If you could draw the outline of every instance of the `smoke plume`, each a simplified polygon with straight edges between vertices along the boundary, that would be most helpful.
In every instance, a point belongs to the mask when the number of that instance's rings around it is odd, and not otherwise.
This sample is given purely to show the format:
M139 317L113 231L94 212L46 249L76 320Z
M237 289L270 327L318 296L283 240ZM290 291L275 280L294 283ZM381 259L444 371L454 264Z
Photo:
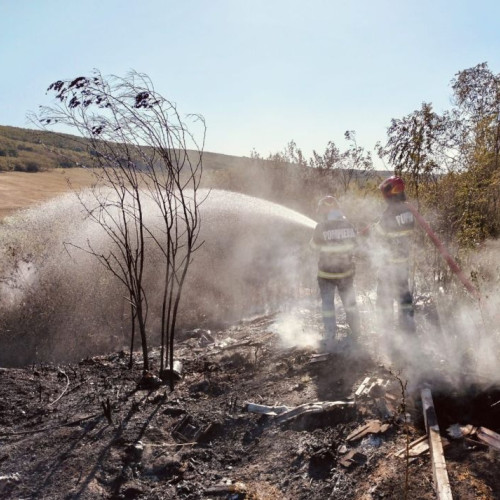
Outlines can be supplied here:
M9 217L0 226L1 256L0 289L2 365L17 365L41 361L74 360L93 353L127 347L130 327L128 296L125 287L100 265L96 258L76 247L86 248L88 243L99 252L109 251L111 243L100 226L86 217L81 204L72 193ZM298 292L302 279L311 275L311 262L307 247L313 222L301 214L264 200L225 191L211 191L201 206L202 227L200 238L204 243L194 256L181 302L179 328L229 323L253 314L271 311ZM147 250L148 258L145 273L145 283L149 298L149 330L153 341L158 338L162 279L160 250L152 244ZM159 227L157 208L151 203L145 205L145 219L149 227ZM88 194L86 204L92 200Z

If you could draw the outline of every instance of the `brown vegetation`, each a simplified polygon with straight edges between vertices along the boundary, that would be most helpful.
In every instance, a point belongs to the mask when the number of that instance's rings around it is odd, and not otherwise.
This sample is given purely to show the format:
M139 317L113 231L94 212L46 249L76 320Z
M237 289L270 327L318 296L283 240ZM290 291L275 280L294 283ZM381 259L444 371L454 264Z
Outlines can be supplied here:
M92 183L92 175L88 170L81 168L74 168L72 169L55 169L42 172L30 173L10 171L8 172L0 172L0 219L16 211L44 201L71 190L87 187Z
M82 140L70 135L52 133L6 126L0 126L0 171L36 172L48 170L54 168L70 168L80 165L85 165L88 160L85 144Z

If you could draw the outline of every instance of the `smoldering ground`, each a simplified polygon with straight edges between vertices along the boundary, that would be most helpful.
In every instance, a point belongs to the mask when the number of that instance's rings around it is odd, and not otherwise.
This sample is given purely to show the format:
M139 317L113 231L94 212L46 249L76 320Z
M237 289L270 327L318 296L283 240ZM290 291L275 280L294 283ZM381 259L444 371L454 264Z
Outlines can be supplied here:
M469 253L468 259L462 259L461 263L464 274L474 281L481 294L480 301L471 296L458 278L449 268L422 228L416 223L409 256L409 285L413 294L417 331L415 335L407 334L398 328L397 305L395 300L393 316L381 316L376 306L376 280L383 279L386 262L385 250L378 244L376 235L368 230L366 238L361 242L364 261L358 271L358 284L364 281L364 286L358 286L360 307L364 308L364 332L371 351L394 370L407 378L410 388L425 382L463 388L475 383L485 388L491 385L500 383L498 360L500 356L500 333L497 320L500 301L499 274L498 242L488 242L481 248ZM386 206L381 202L378 206L372 205L366 215L381 213Z
M104 254L113 247L100 225L85 217L81 204L72 193L7 218L1 226L1 343L0 364L9 366L44 361L75 360L87 355L113 349L120 349L128 345L130 308L125 287L98 263L95 257L81 250L91 244L94 250ZM311 277L313 262L307 247L313 222L305 216L275 204L240 194L213 190L201 205L202 228L199 241L205 242L195 254L183 294L178 328L225 323L274 309L297 292L302 280ZM148 297L149 330L153 342L158 339L163 274L161 252L151 241L148 246L144 282ZM152 202L145 207L146 224L162 238L157 210Z
M0 365L9 366L46 361L76 360L91 354L128 347L130 309L125 288L90 255L67 244L85 247L88 241L104 251L110 244L100 226L85 218L81 205L72 193L6 219L0 226L0 274L1 338ZM195 254L181 302L178 329L231 323L254 314L280 311L273 328L281 337L285 345L316 346L321 336L320 306L315 277L316 256L307 248L315 222L296 212L260 199L231 192L213 190L201 206L202 228L200 239L205 242ZM416 307L417 335L411 338L398 331L395 317L377 319L375 300L376 277L385 264L370 236L361 238L357 261L356 287L362 319L362 341L371 356L380 358L396 370L403 367L412 381L448 379L459 385L465 378L485 385L500 382L497 365L500 348L497 320L499 304L497 242L490 243L474 254L466 271L476 270L484 299L480 305L459 291L460 283L444 292L433 282L433 251L424 238L416 238L411 258ZM162 278L160 252L152 246L148 248L145 283L149 299L149 330L153 344L158 337ZM385 207L374 199L341 199L345 213L358 229L365 229ZM147 223L154 227L159 216L152 204L146 207ZM337 296L340 333L345 334L343 311ZM303 305L294 301L305 289L310 292ZM392 350L396 344L399 350L396 356Z
M387 205L378 197L365 197L345 196L339 200L346 217L359 229L355 284L362 325L362 343L370 355L407 379L410 388L425 382L450 385L460 389L475 383L485 388L500 383L498 364L500 357L500 306L500 260L498 256L498 241L487 242L461 262L464 274L474 280L481 293L481 301L471 297L457 277L452 273L422 228L417 224L413 235L409 260L410 265L409 284L414 300L417 331L415 335L407 335L398 327L398 307L395 299L393 314L382 316L377 307L377 280L383 279L387 264L386 250L380 243L372 226ZM305 321L300 309L280 317L283 333L289 332L286 339L299 345L314 345L318 330ZM341 335L349 334L345 328L345 315L337 295L336 302ZM445 283L438 280L438 268L447 273ZM309 338L307 343L301 333Z

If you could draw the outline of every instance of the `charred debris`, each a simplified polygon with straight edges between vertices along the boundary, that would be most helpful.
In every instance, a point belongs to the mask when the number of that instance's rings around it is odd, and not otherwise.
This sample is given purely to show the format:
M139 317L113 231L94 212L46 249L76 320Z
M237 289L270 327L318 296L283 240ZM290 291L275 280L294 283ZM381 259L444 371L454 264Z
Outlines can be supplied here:
M4 498L293 498L498 498L500 487L497 469L500 449L500 387L471 386L460 392L443 382L440 386L408 383L403 372L394 373L366 354L352 355L348 353L319 354L312 348L283 347L272 327L275 317L267 316L216 331L198 329L185 332L179 343L178 360L171 370L177 380L173 392L159 376L141 376L139 353L134 354L135 368L128 369L128 352L90 358L68 366L38 365L22 369L1 369L0 454L0 495ZM154 368L160 361L160 351L153 350L150 362Z

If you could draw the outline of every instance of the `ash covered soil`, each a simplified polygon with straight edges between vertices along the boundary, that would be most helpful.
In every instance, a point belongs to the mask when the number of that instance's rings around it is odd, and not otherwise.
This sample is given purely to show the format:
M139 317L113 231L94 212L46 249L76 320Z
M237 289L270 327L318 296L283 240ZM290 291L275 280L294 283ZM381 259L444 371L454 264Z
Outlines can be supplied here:
M275 316L266 316L218 330L184 332L177 345L176 358L183 362L183 375L172 391L153 377L142 378L140 353L134 354L134 369L128 369L128 354L123 352L86 359L72 365L36 365L22 369L0 369L0 498L83 499L109 498L124 499L214 498L239 499L350 499L405 498L428 499L434 498L431 458L427 452L411 459L407 469L405 457L394 456L409 441L425 435L421 406L417 394L407 393L403 412L401 384L391 371L366 354L355 357L340 353L322 357L310 348L284 347L273 328ZM475 439L450 440L444 450L453 494L456 499L500 499L499 457ZM249 412L248 403L292 408L309 402L346 402L326 408L322 412L292 415L289 419ZM374 419L380 431L352 439L351 434ZM354 399L355 392L369 376L371 390ZM159 350L151 351L152 372L158 372ZM455 411L449 405L437 410L443 414ZM309 322L317 327L319 319L310 314Z

